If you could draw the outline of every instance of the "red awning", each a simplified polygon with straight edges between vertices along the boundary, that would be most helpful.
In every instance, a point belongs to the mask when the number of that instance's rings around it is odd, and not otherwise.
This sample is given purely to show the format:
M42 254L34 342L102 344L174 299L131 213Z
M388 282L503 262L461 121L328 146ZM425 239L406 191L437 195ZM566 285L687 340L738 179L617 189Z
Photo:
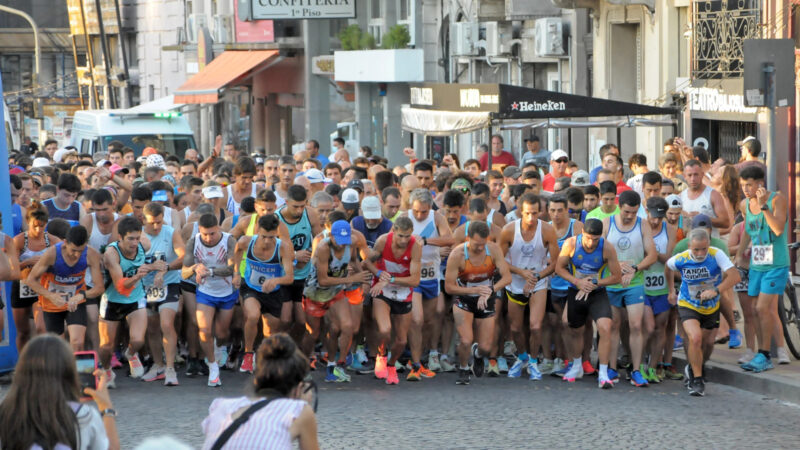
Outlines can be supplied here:
M174 103L218 103L221 89L228 86L237 84L264 68L278 57L278 51L272 50L258 50L254 51L226 51L211 61L207 66L184 83L175 93Z

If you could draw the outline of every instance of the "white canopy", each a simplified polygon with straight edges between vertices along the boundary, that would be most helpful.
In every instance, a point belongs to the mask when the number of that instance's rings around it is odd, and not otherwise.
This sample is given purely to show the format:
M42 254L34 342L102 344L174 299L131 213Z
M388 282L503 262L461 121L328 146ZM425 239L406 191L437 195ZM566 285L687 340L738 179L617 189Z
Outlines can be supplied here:
M490 125L490 112L461 112L421 109L405 105L401 108L402 118L402 129L412 132L430 136L448 136L456 134L466 133L486 128Z

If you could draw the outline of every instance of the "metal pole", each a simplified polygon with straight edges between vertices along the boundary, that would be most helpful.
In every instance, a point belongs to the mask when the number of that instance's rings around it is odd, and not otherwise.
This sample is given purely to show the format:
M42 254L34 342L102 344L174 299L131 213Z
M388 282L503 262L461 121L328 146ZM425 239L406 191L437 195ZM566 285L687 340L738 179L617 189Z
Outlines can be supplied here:
M77 78L77 69L79 65L78 60L76 39L75 35L71 35L71 40L73 52L74 61L74 65L76 69L76 79L78 90L81 107L82 111L86 109L85 101L84 98L82 88L78 79Z
M115 5L118 30L118 38L120 46L121 56L125 78L125 90L128 108L134 106L132 103L132 90L130 82L129 71L126 54L125 41L123 37L123 33L119 3L119 0L114 0Z
M100 0L95 0L99 31L99 35L105 68L107 92L109 102L112 109L116 108L116 102L114 90L111 84L111 78L110 74L111 64L107 41L105 33L102 15L101 3Z
M95 65L94 60L93 49L90 35L87 26L84 4L84 0L80 0L81 17L85 40L87 48L87 54L90 77L91 77L91 86L89 106L92 107L92 96L94 99L94 107L98 109L100 108L100 98L98 89L95 81L94 70Z
M489 140L490 143L487 155L487 172L492 169L492 141L493 129L491 123L488 128Z
M767 120L767 127L768 129L766 142L767 188L770 191L776 191L777 187L775 137L775 112L776 106L775 102L776 92L774 63L765 63L763 69L765 76L766 90L766 105L768 109Z
M36 83L36 79L40 71L40 55L39 32L38 27L31 16L23 11L6 6L0 5L0 11L2 11L22 17L31 25L34 33L35 69L35 73L32 81L35 86Z

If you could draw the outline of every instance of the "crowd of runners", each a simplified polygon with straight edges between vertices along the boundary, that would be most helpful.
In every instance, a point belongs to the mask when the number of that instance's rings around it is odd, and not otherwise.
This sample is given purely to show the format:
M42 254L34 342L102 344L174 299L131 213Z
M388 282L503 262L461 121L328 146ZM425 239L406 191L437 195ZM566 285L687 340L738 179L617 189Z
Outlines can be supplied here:
M329 382L348 382L354 374L369 374L389 385L448 375L459 385L469 385L472 376L541 379L552 374L570 384L594 375L599 388L610 389L623 378L638 387L683 378L691 395L704 395L705 365L717 341L742 350L741 368L758 373L788 362L776 305L789 275L787 198L766 189L760 142L751 136L742 141L740 162L712 161L704 147L689 147L679 138L669 139L656 162L634 153L625 164L615 144L600 147L600 166L583 171L563 150L543 151L537 138L527 139L527 151L518 164L497 134L479 157L461 163L453 153L438 161L419 159L412 148L404 151L409 163L391 167L367 148L352 161L340 142L329 160L312 140L295 156L245 155L219 136L208 158L191 149L180 158L147 147L140 156L117 140L96 156L80 154L73 148L10 156L13 236L1 236L0 279L11 281L10 303L20 350L33 335L48 332L64 336L75 351L95 350L111 381L126 363L131 377L176 387L182 377L206 376L209 387L222 385L221 369L254 372L254 353L263 337L286 331ZM683 372L673 368L673 350L684 347L690 363ZM771 339L778 341L777 354L770 354Z

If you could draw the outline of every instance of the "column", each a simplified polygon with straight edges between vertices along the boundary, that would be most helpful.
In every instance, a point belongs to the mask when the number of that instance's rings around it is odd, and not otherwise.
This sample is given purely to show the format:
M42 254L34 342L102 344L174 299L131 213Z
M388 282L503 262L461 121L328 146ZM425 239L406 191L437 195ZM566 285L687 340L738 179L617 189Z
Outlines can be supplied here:
M328 20L303 20L303 34L305 51L303 56L305 68L304 100L305 106L305 140L316 139L320 142L320 154L330 155L330 141L328 137L332 129L330 118L329 83L327 78L312 74L312 57L330 53L330 25Z
M355 85L355 120L358 125L358 130L356 138L360 145L367 145L376 151L377 144L373 139L372 102L372 91L377 88L373 83L357 82ZM352 158L357 155L351 155Z
M389 161L389 166L392 167L396 165L407 163L407 159L402 152L403 148L407 146L410 139L409 134L403 132L402 128L401 105L409 103L409 88L407 83L389 83L387 86L387 95L385 99L386 111L387 134L385 154ZM421 147L417 149L417 155L423 155Z

